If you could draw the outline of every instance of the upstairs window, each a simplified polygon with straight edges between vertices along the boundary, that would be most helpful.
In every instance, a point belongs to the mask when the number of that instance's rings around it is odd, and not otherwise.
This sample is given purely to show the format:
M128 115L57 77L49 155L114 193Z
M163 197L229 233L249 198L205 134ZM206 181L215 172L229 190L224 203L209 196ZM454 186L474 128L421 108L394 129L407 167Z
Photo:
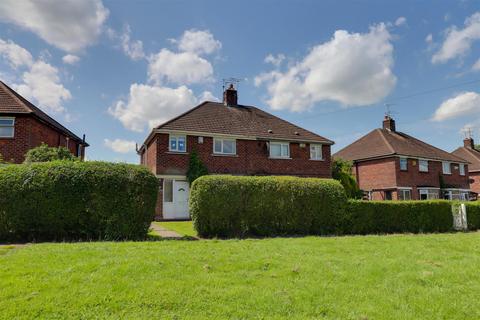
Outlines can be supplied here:
M169 151L176 152L186 152L186 136L176 135L170 135L169 140Z
M407 171L408 169L408 163L407 158L400 158L400 170L403 171Z
M465 176L465 164L459 164L459 173L461 176Z
M310 146L310 159L313 160L323 160L322 149L322 145L318 145L312 144Z
M442 166L443 174L451 174L451 163L449 162L442 162Z
M14 136L14 126L15 120L14 118L6 117L0 117L0 138L13 138Z
M235 155L236 153L236 140L232 139L228 139L214 138L214 154Z
M270 157L273 158L290 158L289 143L275 142L270 142Z
M428 160L419 160L419 171L422 172L428 172Z

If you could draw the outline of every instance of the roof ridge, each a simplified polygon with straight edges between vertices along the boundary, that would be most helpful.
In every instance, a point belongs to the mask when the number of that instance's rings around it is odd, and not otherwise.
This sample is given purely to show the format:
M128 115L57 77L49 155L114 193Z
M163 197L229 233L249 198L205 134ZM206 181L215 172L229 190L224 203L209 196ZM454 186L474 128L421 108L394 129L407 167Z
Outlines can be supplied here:
M378 128L376 129L379 133L380 131L380 134L382 138L386 144L388 148L391 152L393 154L395 154L396 153L389 141L387 140L384 134L384 131L382 129Z

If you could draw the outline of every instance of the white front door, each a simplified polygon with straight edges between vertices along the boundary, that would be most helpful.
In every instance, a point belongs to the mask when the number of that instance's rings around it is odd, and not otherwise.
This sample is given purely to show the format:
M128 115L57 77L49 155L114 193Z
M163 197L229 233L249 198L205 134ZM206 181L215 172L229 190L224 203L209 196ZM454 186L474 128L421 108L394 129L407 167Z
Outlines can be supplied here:
M189 186L188 182L184 181L178 181L176 180L174 184L174 195L175 217L177 219L186 219L190 218L188 201L189 197Z
M189 194L189 185L187 181L182 180L168 179L164 179L163 194L163 219L190 219L188 204Z

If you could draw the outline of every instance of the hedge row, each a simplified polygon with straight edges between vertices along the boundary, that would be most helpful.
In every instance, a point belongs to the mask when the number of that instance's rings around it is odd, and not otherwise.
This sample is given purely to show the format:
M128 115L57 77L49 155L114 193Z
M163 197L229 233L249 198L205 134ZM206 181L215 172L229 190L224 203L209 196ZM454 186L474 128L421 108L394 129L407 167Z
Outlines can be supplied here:
M282 177L256 177L224 176L217 175L201 177L194 181L192 187L190 195L190 211L194 226L201 237L233 237L320 234L331 234L337 231L339 218L342 216L346 200L345 192L339 182L329 179Z
M145 168L133 165L96 162L85 162L58 161L26 165L14 165L0 168L0 241L76 240L109 240L140 239L145 237L153 217L158 187L158 179Z
M477 202L469 202L465 203L466 207L467 216L467 220L468 230L472 230L471 231L480 229L480 201L475 201Z
M205 176L195 180L192 186L190 198L190 210L195 228L201 237L236 237L255 236L348 234L424 233L453 231L452 203L444 200L428 201L375 201L347 200L342 186L334 180L286 177L249 177L227 176ZM469 205L467 212L470 229L480 227L480 205Z
M427 201L372 201L350 200L349 199L342 225L342 232L345 234L370 234L393 233L414 233L447 232L453 230L453 219L451 206L451 202L443 200Z

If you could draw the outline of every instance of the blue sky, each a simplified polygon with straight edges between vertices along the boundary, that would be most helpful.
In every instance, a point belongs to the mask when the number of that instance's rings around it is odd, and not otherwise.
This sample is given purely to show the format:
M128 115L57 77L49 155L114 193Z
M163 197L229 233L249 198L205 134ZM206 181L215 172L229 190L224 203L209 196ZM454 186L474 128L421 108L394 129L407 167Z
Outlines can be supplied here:
M480 141L480 5L474 1L325 1L101 1L46 1L42 2L6 0L0 3L0 78L79 135L85 133L91 146L87 151L87 158L98 160L139 162L133 144L143 142L151 128L207 99L222 98L222 78L240 78L239 99L241 104L254 105L335 141L334 152L380 125L385 111L385 103L390 103L398 129L450 151L462 143L462 129L469 127Z

